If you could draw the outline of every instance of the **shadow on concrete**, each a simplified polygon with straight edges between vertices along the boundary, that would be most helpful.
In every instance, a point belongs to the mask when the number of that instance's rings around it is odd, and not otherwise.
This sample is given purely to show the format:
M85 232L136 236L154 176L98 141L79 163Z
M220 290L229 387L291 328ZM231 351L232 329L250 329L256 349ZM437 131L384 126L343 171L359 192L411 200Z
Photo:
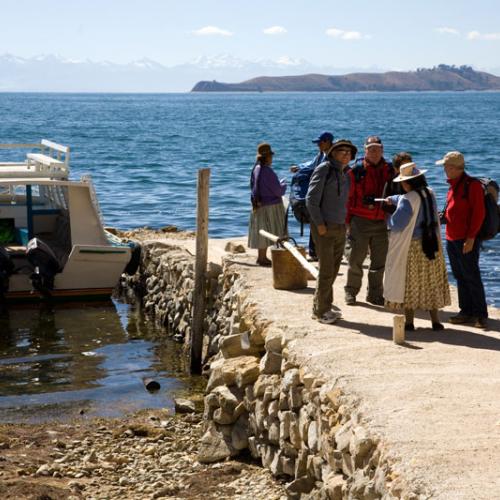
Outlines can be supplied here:
M445 344L459 346L463 346L475 349L483 349L487 350L500 351L500 339L490 336L485 333L461 330L445 327L445 330L439 331L433 331L430 329L417 328L417 330L412 332L406 332L406 343L405 347L419 349L422 347L407 344L409 342L439 342ZM366 324L340 319L335 326L343 327L359 331L359 333L375 338L392 342L392 327L388 326ZM498 329L499 320L490 320L490 329L493 330L492 323L496 324Z

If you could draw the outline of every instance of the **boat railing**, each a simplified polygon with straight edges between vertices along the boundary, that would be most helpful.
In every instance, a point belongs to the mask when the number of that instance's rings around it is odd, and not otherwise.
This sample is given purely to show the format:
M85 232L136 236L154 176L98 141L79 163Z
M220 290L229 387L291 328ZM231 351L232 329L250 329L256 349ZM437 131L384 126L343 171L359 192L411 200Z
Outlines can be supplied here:
M47 175L53 175L56 177L65 177L69 176L70 148L48 140L42 139L40 143L8 143L0 144L0 149L24 149L37 150L40 152L27 152L26 159L22 162L1 162L0 167L25 167L28 172L35 172Z

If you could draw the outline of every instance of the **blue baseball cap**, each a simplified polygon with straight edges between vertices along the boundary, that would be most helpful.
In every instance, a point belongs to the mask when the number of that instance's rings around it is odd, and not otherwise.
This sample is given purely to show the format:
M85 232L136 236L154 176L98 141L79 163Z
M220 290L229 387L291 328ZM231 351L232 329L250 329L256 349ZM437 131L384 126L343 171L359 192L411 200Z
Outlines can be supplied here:
M312 142L317 144L322 141L326 141L333 142L334 137L332 133L328 132L323 132L318 138L312 141Z

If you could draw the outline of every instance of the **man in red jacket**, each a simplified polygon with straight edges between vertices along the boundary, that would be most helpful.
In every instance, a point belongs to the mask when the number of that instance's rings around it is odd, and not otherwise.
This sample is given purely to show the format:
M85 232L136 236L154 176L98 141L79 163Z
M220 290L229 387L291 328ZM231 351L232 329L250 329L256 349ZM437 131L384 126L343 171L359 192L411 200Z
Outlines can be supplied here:
M479 268L480 241L477 237L485 217L484 190L479 180L469 177L465 171L465 164L463 155L456 150L448 153L435 164L443 164L449 186L444 214L446 222L446 235L447 251L452 271L457 283L460 312L456 315L449 318L450 322L456 324L471 324L479 328L486 328L488 315L484 289Z
M374 305L383 305L383 277L388 246L388 236L385 218L385 214L380 202L376 202L374 198L382 198L384 187L394 176L394 171L391 164L386 161L383 156L383 145L381 139L376 136L369 136L365 142L365 157L357 161L350 171L350 186L347 221L351 246L345 292L345 302L349 305L355 305L357 295L361 287L363 272L363 264L369 249L370 253L370 265L368 273L368 288L366 300Z

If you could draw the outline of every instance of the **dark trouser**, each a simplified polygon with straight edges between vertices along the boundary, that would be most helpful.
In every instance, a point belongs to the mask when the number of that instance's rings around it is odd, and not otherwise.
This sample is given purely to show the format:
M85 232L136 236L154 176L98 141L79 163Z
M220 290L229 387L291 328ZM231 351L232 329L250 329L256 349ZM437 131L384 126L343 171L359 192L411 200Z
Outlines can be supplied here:
M388 248L388 233L385 221L381 220L371 220L355 216L353 216L350 225L350 240L351 248L349 254L349 263L347 281L345 288L345 292L356 296L361 288L363 273L363 263L367 255L369 248L370 252L370 265L368 273L368 284L367 299L376 299L383 296L383 276L385 268L385 264Z
M316 246L316 250L319 262L319 275L317 281L313 307L313 313L319 317L331 309L333 302L333 284L337 276L342 258L345 241L345 225L341 224L332 224L327 227L326 235L320 236L315 225L311 223L311 233Z
M312 236L312 229L310 232L308 250L309 256L313 258L317 258L316 250L313 237Z
M459 305L461 314L481 318L487 318L488 316L484 287L481 278L479 263L480 241L476 240L472 251L463 255L463 248L464 240L459 240L453 241L447 240L447 251L452 271L457 282Z

